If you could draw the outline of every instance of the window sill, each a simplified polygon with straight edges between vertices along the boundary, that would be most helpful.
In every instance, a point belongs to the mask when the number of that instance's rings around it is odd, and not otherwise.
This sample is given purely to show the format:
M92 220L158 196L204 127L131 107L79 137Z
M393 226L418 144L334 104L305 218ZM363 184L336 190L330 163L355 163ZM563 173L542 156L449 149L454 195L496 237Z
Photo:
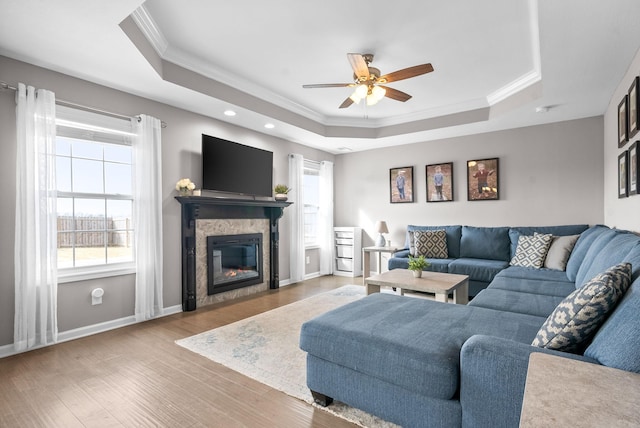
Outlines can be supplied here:
M135 264L131 263L120 263L122 264L94 266L60 269L58 272L58 283L68 283L94 279L132 274L136 274Z

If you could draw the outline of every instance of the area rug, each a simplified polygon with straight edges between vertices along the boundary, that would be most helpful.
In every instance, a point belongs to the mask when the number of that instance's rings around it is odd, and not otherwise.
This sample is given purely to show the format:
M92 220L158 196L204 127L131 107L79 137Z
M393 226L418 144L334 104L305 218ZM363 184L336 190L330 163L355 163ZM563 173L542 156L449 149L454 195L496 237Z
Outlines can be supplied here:
M176 341L178 345L267 385L363 427L381 427L388 428L397 426L337 401L325 408L315 405L306 384L306 353L299 348L299 338L301 325L306 321L325 312L364 297L365 291L364 286L348 285L331 291L322 293L216 329Z

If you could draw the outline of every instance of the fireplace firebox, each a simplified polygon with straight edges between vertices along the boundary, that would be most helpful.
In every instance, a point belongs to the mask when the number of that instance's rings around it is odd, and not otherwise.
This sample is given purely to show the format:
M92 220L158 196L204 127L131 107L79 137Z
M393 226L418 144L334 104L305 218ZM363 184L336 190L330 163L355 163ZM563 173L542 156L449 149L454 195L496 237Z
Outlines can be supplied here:
M249 234L207 236L207 289L208 295L219 293L256 284L263 283L262 233L253 233Z

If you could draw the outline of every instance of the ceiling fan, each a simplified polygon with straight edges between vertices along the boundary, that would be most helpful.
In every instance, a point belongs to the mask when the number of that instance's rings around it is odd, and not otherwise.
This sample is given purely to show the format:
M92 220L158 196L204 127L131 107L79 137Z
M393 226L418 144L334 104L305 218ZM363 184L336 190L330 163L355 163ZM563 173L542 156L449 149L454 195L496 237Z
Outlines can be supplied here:
M355 89L352 95L347 98L338 108L346 108L355 103L359 103L362 99L366 100L367 105L374 105L385 96L398 101L405 102L411 98L409 94L383 85L389 83L414 77L431 72L434 70L430 63L415 66L403 69L384 75L380 75L380 70L374 67L370 67L370 64L373 60L373 54L366 54L350 53L346 55L354 72L354 83L312 84L303 85L303 88L321 88L344 87L354 87Z

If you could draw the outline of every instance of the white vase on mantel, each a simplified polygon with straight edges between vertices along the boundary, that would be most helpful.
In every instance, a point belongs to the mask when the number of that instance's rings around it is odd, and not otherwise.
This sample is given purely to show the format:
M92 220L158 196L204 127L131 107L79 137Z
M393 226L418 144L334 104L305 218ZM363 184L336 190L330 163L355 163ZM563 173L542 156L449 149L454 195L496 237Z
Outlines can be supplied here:
M287 201L288 197L287 194L278 193L276 194L275 195L275 200L278 201Z

